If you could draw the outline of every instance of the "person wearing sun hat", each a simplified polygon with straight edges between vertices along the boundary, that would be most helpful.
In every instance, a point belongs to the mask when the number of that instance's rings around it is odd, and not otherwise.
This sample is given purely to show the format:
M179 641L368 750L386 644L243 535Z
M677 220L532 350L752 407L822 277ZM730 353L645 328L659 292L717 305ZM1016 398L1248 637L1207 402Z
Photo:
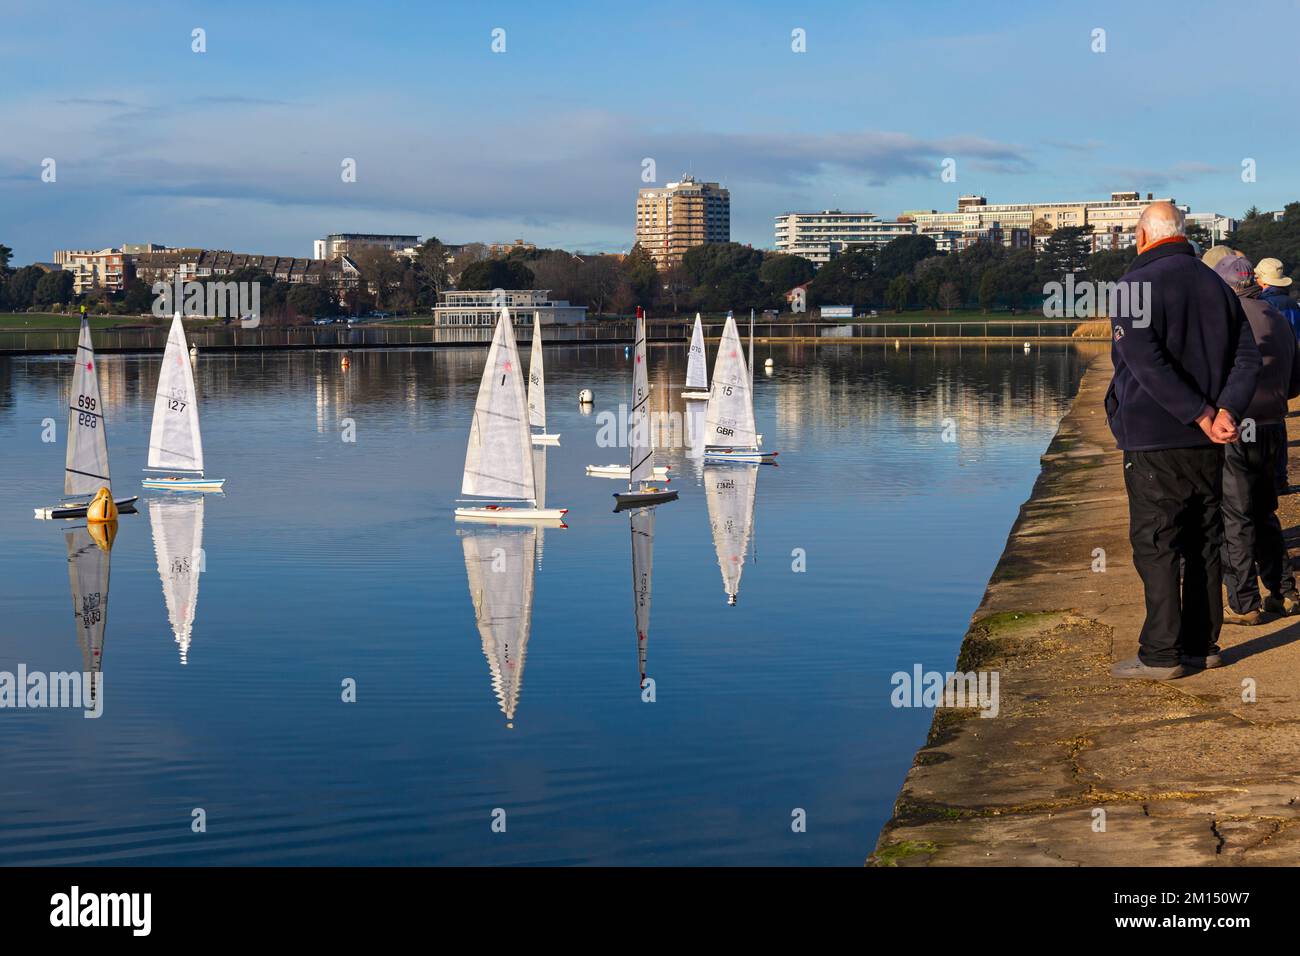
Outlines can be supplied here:
M1263 299L1251 263L1244 256L1233 255L1220 259L1214 270L1236 293L1250 325L1263 364L1243 422L1254 422L1253 429L1242 428L1240 437L1224 448L1221 504L1224 526L1221 566L1229 604L1223 615L1226 623L1249 625L1261 623L1260 581L1268 592L1261 611L1286 616L1300 608L1277 510L1278 496L1273 471L1279 446L1285 446L1284 422L1289 399L1300 395L1300 362L1296 361L1297 343L1284 316ZM1213 667L1220 662L1212 653L1202 666Z
M1284 274L1282 262L1275 258L1263 258L1255 267L1255 279L1261 289L1260 298L1277 310L1287 319L1295 335L1300 339L1300 308L1288 293L1288 288L1292 283L1292 279ZM1284 434L1274 472L1279 494L1287 494L1291 491L1288 472L1287 443ZM1283 430L1287 425L1283 419Z
M1213 268L1223 259L1228 256L1239 255L1238 251L1226 245L1219 244L1211 247L1201 256L1201 261L1208 267Z

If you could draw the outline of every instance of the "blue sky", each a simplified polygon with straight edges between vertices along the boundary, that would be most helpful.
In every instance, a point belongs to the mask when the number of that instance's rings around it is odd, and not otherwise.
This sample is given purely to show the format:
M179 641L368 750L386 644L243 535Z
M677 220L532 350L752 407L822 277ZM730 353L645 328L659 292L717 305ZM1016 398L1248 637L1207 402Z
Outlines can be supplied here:
M731 189L733 240L770 247L773 216L785 210L834 207L894 215L907 208L953 208L957 195L977 191L996 201L1102 198L1114 189L1137 189L1235 216L1250 205L1275 209L1300 196L1300 151L1290 114L1298 67L1286 50L1300 23L1300 5L1292 0L1237 6L1199 2L1051 3L866 2L637 4L583 3L67 3L6 2L0 2L0 237L18 261L49 260L54 250L148 241L282 255L310 255L312 239L339 230L414 233L451 242L525 240L586 251L628 248L644 158L652 158L661 184L687 171ZM357 182L341 182L342 159L357 160ZM191 52L191 30L206 30L207 53ZM41 182L41 161L57 162L57 182ZM956 159L957 182L941 181L941 162ZM806 53L791 52L793 29L806 30ZM1106 53L1091 52L1093 29L1106 30ZM505 53L491 52L492 29L505 29ZM1244 158L1256 160L1257 181L1242 183Z

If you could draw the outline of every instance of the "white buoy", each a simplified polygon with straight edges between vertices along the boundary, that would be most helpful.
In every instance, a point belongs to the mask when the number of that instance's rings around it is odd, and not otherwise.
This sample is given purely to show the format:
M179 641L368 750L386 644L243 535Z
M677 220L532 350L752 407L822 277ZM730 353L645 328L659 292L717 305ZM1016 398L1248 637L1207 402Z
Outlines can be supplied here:
M590 389L584 388L579 392L579 400L580 404L590 404L595 401L593 393Z
M765 368L773 368L775 363L773 358L769 357L764 361Z
M899 350L900 346L900 342L897 338L894 343L896 348L894 349Z
M1031 343L1027 341L1023 343L1023 348L1025 352L1031 352Z

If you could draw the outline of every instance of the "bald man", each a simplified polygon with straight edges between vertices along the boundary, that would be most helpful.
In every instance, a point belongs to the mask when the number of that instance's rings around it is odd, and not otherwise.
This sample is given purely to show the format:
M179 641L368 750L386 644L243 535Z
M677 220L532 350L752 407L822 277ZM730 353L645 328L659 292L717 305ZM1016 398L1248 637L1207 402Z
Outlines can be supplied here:
M1125 678L1170 679L1220 663L1218 640L1223 622L1220 552L1223 536L1221 510L1223 446L1238 439L1238 425L1253 397L1262 362L1250 326L1236 295L1214 271L1200 264L1185 236L1182 212L1167 202L1146 207L1135 230L1138 255L1119 283L1128 287L1127 306L1111 316L1113 377L1105 402L1109 425L1123 455L1133 561L1144 585L1146 613L1136 657L1113 665L1112 675Z

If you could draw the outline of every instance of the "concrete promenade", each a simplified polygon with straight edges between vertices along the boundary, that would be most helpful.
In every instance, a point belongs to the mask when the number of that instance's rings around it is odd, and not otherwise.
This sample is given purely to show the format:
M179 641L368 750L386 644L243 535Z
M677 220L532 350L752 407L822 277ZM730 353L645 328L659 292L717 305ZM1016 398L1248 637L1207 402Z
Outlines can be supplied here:
M953 669L999 671L1000 713L985 720L972 710L939 710L868 863L875 865L1206 865L1293 865L1300 861L1300 617L1282 618L1256 627L1224 626L1224 667L1168 682L1120 681L1108 676L1111 662L1134 655L1143 614L1141 584L1132 565L1121 460L1106 423L1102 400L1112 372L1105 352L1090 362L1074 404L1042 460L1042 472L1021 511ZM1293 552L1300 529L1300 494L1283 498L1281 517ZM1292 476L1300 480L1300 419L1291 417ZM1105 571L1096 571L1099 550L1104 551Z

